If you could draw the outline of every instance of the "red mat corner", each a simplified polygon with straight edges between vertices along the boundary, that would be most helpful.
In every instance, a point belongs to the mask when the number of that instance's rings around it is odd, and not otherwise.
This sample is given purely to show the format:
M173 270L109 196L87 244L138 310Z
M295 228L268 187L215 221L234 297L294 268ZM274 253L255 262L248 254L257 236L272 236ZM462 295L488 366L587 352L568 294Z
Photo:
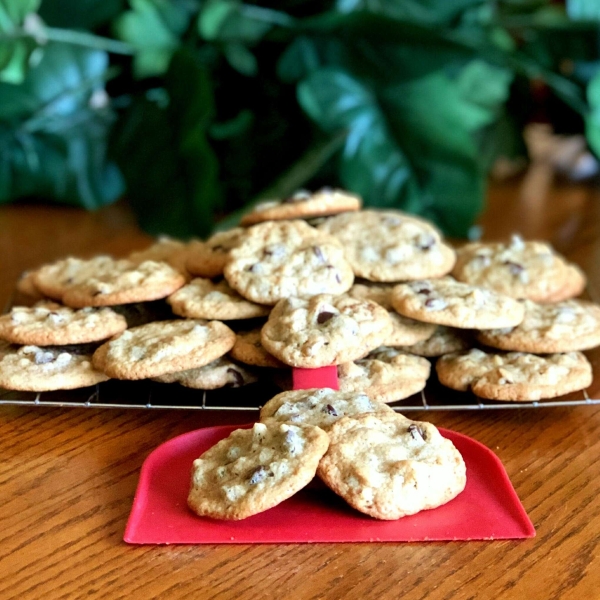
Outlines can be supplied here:
M241 521L222 521L198 517L188 508L186 503L193 460L232 431L236 426L222 426L196 430L167 441L151 453L143 464L133 505L124 536L125 543L138 544L277 543L338 542L399 542L514 539L535 537L535 529L520 502L498 457L484 445L464 435L440 428L440 432L454 443L464 458L467 468L467 486L459 496L444 506L394 521L378 521L352 509L317 480L285 502L263 513Z

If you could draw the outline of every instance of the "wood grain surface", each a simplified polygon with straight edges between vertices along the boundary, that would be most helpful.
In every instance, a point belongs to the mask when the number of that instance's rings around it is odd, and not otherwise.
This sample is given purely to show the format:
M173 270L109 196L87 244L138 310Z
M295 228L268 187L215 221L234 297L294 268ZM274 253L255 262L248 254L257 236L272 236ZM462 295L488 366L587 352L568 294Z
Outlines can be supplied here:
M411 413L411 418L423 418L478 439L497 452L538 532L532 540L478 542L196 546L128 546L121 540L142 462L150 451L170 437L202 426L250 421L254 413L205 413L178 411L64 409L0 407L0 599L141 598L196 598L201 600L239 598L346 598L575 600L600 598L600 406L517 410ZM492 187L489 206L481 221L486 239L499 239L519 230L525 237L547 238L588 272L592 294L600 299L600 192L590 187L557 183L531 170L522 180ZM121 254L148 243L122 205L91 214L72 209L27 205L0 208L0 300L7 301L19 272L68 253L88 255L101 250Z

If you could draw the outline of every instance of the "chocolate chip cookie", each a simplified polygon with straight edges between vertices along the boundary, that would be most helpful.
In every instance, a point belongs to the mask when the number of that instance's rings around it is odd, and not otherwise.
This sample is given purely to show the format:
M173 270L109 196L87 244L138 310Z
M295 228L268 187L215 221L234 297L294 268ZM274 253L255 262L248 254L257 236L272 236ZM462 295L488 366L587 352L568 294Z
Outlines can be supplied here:
M273 422L269 424L257 423L250 429L237 429L193 462L191 488L188 498L188 505L197 515L221 519L240 520L269 509L279 504L307 485L314 477L319 461L328 448L329 440L327 434L318 427L302 426Z
M346 255L356 276L378 282L395 282L445 276L455 264L455 254L453 249L443 242L437 229L423 220L397 211L382 211L366 210L355 213L346 213L332 217L319 226L319 230L326 232L334 236L343 244Z
M440 279L415 281L395 286L392 292L392 304L399 313L405 316L430 323L468 329L491 329L501 327L510 327L520 324L524 315L524 306L513 298L499 294L493 291L459 282L448 276Z
M224 270L224 275L230 285L244 297L256 303L273 305L280 299L295 296L310 296L323 293L340 294L348 290L353 282L352 269L344 257L344 250L336 239L311 227L302 221L277 221L258 224L250 228L238 246L230 251L230 259Z
M281 361L291 366L305 368L315 368L350 361L365 355L372 349L380 345L391 329L391 322L387 311L373 301L355 299L347 295L335 296L327 294L320 294L306 299L294 297L281 300L276 304L262 329L261 340L265 349Z
M294 424L311 425L317 426L324 430L328 431L334 423L343 417L381 411L394 411L384 403L373 401L365 394L361 392L341 392L326 388L294 390L280 393L267 402L260 411L260 422L266 422L270 419Z
M235 342L235 333L220 321L182 320L154 322L127 330L99 347L94 354L93 361L96 368L117 379L144 379L203 366L215 360L229 351Z
M470 351L445 355L436 362L436 369L441 384L460 391L472 390L476 395L488 399L512 401L529 401L556 397L588 387L592 381L592 371L590 363L582 353L574 352L541 356L525 353L488 353L478 349L471 349Z
M297 192L290 197L282 200L262 201L241 219L241 224L246 226L266 221L289 219L307 219L346 212L359 210L362 202L359 197L343 190L328 188L324 188L313 193L302 190Z
M329 431L331 445L319 465L318 473L323 482L354 508L377 519L393 520L445 504L462 492L466 484L466 467L462 457L451 441L442 437L436 427L429 423L410 420L399 414L386 412L348 417L338 420Z

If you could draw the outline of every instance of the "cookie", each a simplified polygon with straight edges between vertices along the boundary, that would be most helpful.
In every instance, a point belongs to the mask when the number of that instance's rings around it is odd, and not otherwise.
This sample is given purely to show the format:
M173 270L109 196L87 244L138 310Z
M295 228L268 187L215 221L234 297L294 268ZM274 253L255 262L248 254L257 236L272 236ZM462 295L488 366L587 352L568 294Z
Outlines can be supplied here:
M236 338L235 343L230 351L230 355L236 360L245 364L261 367L281 369L287 366L264 349L261 340L261 328L257 328L249 331L241 331L236 333Z
M215 283L209 279L196 278L167 298L167 302L171 305L173 313L184 317L226 320L245 319L269 315L271 307L254 303L244 298L231 288L225 280Z
M230 260L225 266L224 275L230 285L244 297L254 302L273 305L282 298L309 296L323 293L340 294L348 290L353 282L352 269L344 257L344 250L336 239L313 228L302 221L276 221L258 224L250 228L238 246L230 251Z
M525 316L522 322L514 328L496 329L479 332L477 339L484 344L499 349L521 352L542 353L556 353L586 350L600 345L600 306L594 303L578 300L571 300L555 304L539 304L529 301L524 302Z
M283 200L276 200L260 202L248 213L241 220L241 224L245 226L251 225L266 221L303 218L307 219L349 211L359 211L362 202L359 197L343 190L327 188L323 188L319 191L312 193L302 190Z
M509 243L476 243L468 244L457 251L457 261L452 274L457 280L477 286L485 287L514 298L543 302L563 300L579 294L585 286L585 277L579 268L567 263L565 259L556 253L549 244L535 241L524 241L515 234Z
M187 270L186 265L188 253L188 244L178 240L165 236L161 236L151 245L143 250L133 252L126 258L137 265L148 260L159 262L164 262L168 264L184 276L188 280L192 278Z
M62 302L68 306L76 308L91 306L108 306L131 303L151 301L167 297L185 284L185 277L164 262L146 261L139 264L135 264L128 260L113 260L109 262L104 262L99 269L93 258L85 269L80 270L77 281L67 285L62 296Z
M294 297L281 300L276 304L262 329L261 338L262 344L267 351L286 364L302 368L316 368L351 361L366 355L370 350L379 346L392 329L388 312L376 303L368 300L359 300L346 295L334 296L327 294L320 294L306 299Z
M415 355L431 358L441 356L448 353L457 352L471 348L474 344L473 335L471 331L447 327L440 325L436 327L432 336L424 341L408 346L398 346L398 349Z
M301 426L274 422L268 425L258 422L250 429L238 429L212 447L193 463L191 487L187 504L197 515L221 519L240 520L274 507L307 485L314 477L319 461L327 449L329 442L327 434L317 427Z
M242 228L235 228L230 230L215 233L207 241L194 241L190 243L186 263L187 270L195 276L207 278L214 278L222 276L224 267L229 257L230 250L237 246L247 231Z
M478 349L473 349L467 352L446 355L437 360L436 369L440 382L448 387L461 391L471 390L478 396L489 399L512 401L530 401L559 396L588 387L592 381L592 372L591 365L583 354L579 352L541 356L524 353L487 353Z
M50 345L80 344L103 340L124 331L127 327L126 319L109 308L87 308L76 310L50 302L43 302L33 307L13 307L9 314L0 317L0 338L16 344L45 346Z
M105 374L95 369L92 365L91 356L86 347L40 347L32 345L10 348L0 359L0 387L13 390L39 392L80 388L94 385L108 379Z
M34 281L34 271L24 271L16 284L16 289L18 293L23 295L29 302L43 299L44 295L36 288Z
M257 381L257 376L246 368L234 362L226 356L223 356L202 367L182 371L173 373L168 373L152 379L162 383L178 383L185 387L198 389L211 390L226 387L240 387Z
M32 273L32 279L35 286L41 293L50 298L61 301L64 294L69 286L80 283L85 282L91 273L109 271L114 263L114 259L109 256L101 255L89 260L85 260L72 257L68 257L43 266Z
M433 226L422 220L397 211L381 211L367 210L361 212L341 214L331 218L319 226L319 230L333 235L343 244L347 259L353 268L355 275L375 282L391 282L440 277L445 275L454 267L455 257L454 250L443 242L439 233Z
M151 323L127 330L99 347L92 358L96 368L117 379L144 379L203 366L215 360L229 351L235 342L235 333L221 322L197 320L178 320Z
M421 280L398 285L393 288L391 299L394 308L402 315L426 322L464 329L489 329L501 327L510 327L520 324L524 315L524 307L519 301L487 289L476 287L457 281L449 276L434 280Z
M338 369L339 390L346 392L363 392L376 401L390 403L406 398L421 391L425 386L430 373L430 363L424 358L401 353L389 359L382 356L376 359L368 358L339 365Z
M394 411L390 407L383 403L373 401L366 394L358 392L341 392L326 388L309 389L286 391L275 396L264 405L260 412L260 422L271 420L299 425L312 425L328 431L335 422L344 417L379 411Z
M582 270L576 265L567 263L565 281L567 282L557 291L544 300L544 302L552 303L561 302L578 296L584 292L587 282L586 276Z
M450 440L443 438L435 426L429 423L413 421L393 412L368 414L340 419L330 428L330 447L318 466L318 474L327 486L357 510L378 519L393 520L425 510L435 508L449 502L464 490L466 483L466 467L461 455Z
M435 330L435 325L406 317L399 314L394 310L391 300L391 293L394 285L392 284L355 283L348 293L352 297L365 300L372 300L387 310L390 316L392 323L392 329L388 337L384 340L383 345L390 346L411 345L427 339L432 335Z

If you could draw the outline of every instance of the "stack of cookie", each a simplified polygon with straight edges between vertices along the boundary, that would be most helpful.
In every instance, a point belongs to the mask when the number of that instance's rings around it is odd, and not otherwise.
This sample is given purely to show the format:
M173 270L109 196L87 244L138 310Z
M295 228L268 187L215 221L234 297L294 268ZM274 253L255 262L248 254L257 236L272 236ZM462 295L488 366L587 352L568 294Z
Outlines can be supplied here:
M587 280L580 269L559 255L546 243L525 241L514 235L509 243L469 244L458 251L458 259L452 275L464 285L478 286L519 300L523 313L521 322L508 326L492 325L492 318L476 327L476 339L483 347L441 356L436 366L440 381L449 387L462 391L470 389L477 395L485 398L511 401L534 400L555 397L588 387L593 377L591 365L582 351L600 345L600 306L586 301L572 299L583 292ZM399 294L396 307L407 307L408 299ZM442 313L452 309L450 299L447 307L441 309Z
M311 481L316 474L335 492L356 509L377 519L393 520L444 504L462 492L466 483L465 463L456 448L429 423L412 421L396 413L385 404L374 401L364 394L353 392L337 392L327 388L284 392L271 399L261 410L260 422L251 429L238 429L194 461L188 504L198 515L222 519L243 519L273 507L294 494Z
M360 198L346 192L326 188L314 193L300 192L288 199L261 203L242 219L242 227L217 233L206 241L181 242L165 239L120 261L103 255L87 260L70 258L45 266L23 278L18 287L25 293L59 303L61 317L49 316L44 304L31 308L18 307L0 320L0 338L9 343L0 359L0 385L10 389L51 389L88 385L91 379L55 377L51 387L42 387L33 375L11 375L31 357L42 380L67 360L49 359L51 352L80 356L97 378L150 379L202 389L243 385L262 377L285 383L286 377L272 375L291 367L314 368L337 364L340 391L365 393L377 401L395 402L423 389L430 374L430 359L437 359L438 378L444 385L499 400L532 400L586 388L591 382L591 367L581 351L600 344L599 306L574 299L585 288L585 275L544 243L524 241L515 236L508 244L470 244L455 252L437 229L425 220L393 210L360 210ZM129 319L128 329L115 330L96 321L84 329L95 334L84 339L67 333L72 322L82 320L82 310L107 316L115 311ZM25 328L60 334L22 335ZM157 303L162 306L160 316L152 316Z

